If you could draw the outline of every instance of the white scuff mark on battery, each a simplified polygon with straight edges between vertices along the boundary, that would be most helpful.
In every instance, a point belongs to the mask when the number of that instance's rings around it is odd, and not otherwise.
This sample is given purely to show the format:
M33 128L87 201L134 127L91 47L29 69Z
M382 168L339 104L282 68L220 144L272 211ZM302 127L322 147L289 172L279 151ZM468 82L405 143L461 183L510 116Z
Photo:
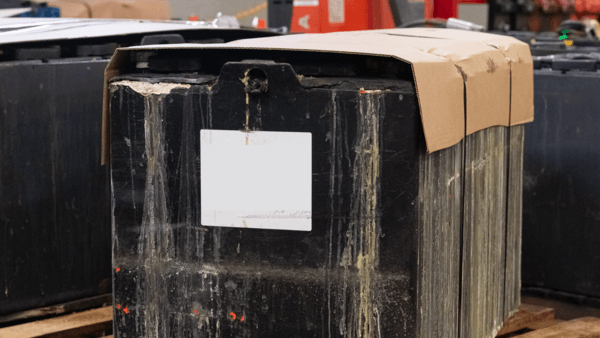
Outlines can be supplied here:
M203 308L201 304L197 302L194 302L192 306L194 315L197 318L198 322L198 329L202 329L204 325L208 325L209 323L209 319L212 317L211 312Z
M471 170L482 170L484 167L487 161L487 158L485 157L477 161L472 161L471 166Z
M347 234L347 239L341 264L347 264L347 260L351 260L357 268L358 292L348 305L348 315L352 320L344 332L356 337L373 338L376 332L376 323L374 319L374 313L376 306L377 287L376 282L376 269L379 259L379 241L380 231L378 207L380 156L379 152L380 142L380 119L383 114L381 96L377 91L372 93L360 93L365 95L359 95L359 114L358 119L362 122L357 125L357 133L355 147L355 158L353 162L353 191L351 199L351 206L350 224ZM346 275L348 269L343 269ZM340 326L340 332L344 331Z
M460 173L457 173L449 179L447 183L447 186L451 186L449 185L456 179L460 177Z
M146 337L155 338L167 335L165 327L161 327L158 323L166 321L163 309L166 308L166 299L160 296L161 290L165 289L165 281L161 273L160 268L163 263L173 259L173 236L171 227L168 222L169 217L167 203L168 190L163 119L164 109L164 103L161 96L148 92L144 101L144 135L146 159L146 176L142 222L138 242L138 253L143 263L145 274L145 283L136 282L136 291L139 302L145 305L143 319L146 330ZM158 90L166 90L160 86L152 86ZM140 311L136 311L136 316L140 315ZM138 319L135 324L140 324ZM147 86L143 90L149 90Z
M368 94L381 93L384 91L380 90L365 90L364 88L360 88L359 91L360 94Z
M125 137L124 138L124 139L128 147L131 147L131 143L129 138Z
M380 315L377 307L374 308L374 313L377 319L377 323L378 337L381 338L382 338L381 329L380 319Z
M129 87L136 92L144 96L155 95L163 95L170 94L172 90L178 88L187 89L191 88L189 84L172 83L154 83L135 81L126 80L123 80L112 83L112 88L117 88L117 86L124 86Z
M330 204L330 212L331 214L329 235L329 260L328 265L332 265L333 255L333 236L334 230L333 230L335 219L335 205L334 201L336 182L336 166L339 171L339 161L340 157L338 153L338 149L337 145L338 141L338 116L336 106L336 91L333 89L331 98L333 114L331 114L332 134L331 154L329 158L330 166L330 176L329 180L330 188L329 196ZM331 337L331 318L332 314L331 309L331 284L328 284L327 292L328 314L328 323L329 337ZM337 180L341 180L341 175ZM339 258L339 256L335 258Z

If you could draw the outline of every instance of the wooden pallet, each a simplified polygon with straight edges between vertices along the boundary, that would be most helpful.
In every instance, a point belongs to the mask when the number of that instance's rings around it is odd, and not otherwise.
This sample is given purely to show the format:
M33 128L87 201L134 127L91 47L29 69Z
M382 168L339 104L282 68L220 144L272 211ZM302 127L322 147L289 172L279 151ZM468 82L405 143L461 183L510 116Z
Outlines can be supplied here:
M554 309L526 304L522 304L518 312L507 320L498 334L498 338L507 338L511 337L526 338L585 338L600 337L600 318L592 317L584 317L568 321L564 321L554 318ZM113 338L105 335L112 329L113 311L111 306L100 308L72 314L13 326L0 329L0 337L5 338L15 337L22 338L47 337L98 337Z
M21 338L50 337L54 338L61 337L65 338L72 337L113 337L111 336L105 336L112 331L113 312L112 305L104 307L38 321L12 326L0 329L0 337L5 338Z
M506 338L510 337L527 338L585 338L600 337L600 318L592 317L583 317L567 321L559 320L554 317L554 309L527 304L523 304L519 307L519 311L508 319L498 334L497 338Z

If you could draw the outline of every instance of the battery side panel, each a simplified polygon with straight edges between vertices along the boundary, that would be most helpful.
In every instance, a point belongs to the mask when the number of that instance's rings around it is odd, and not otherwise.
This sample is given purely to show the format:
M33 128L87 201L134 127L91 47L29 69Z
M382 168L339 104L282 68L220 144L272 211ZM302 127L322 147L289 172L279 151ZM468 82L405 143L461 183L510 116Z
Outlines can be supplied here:
M597 108L600 104L600 97L597 91L600 80L596 71L566 71L543 69L534 71L536 119L535 123L526 126L524 161L523 238L523 286L541 288L600 299L600 177L600 149L597 144L600 139L600 121Z
M525 125L517 125L508 129L510 146L508 157L508 182L506 236L506 259L504 313L505 318L510 317L520 305L521 285L521 260L522 230L523 188L523 161L525 134Z
M114 207L114 260L120 271L114 275L116 336L177 337L282 337L412 337L416 335L417 273L417 205L419 156L424 143L414 88L404 85L392 90L363 90L351 85L303 88L292 70L282 65L232 63L225 65L215 85L175 84L168 79L148 81L121 81L111 84L112 171ZM312 132L312 230L308 232L235 228L203 227L200 221L200 129L251 131ZM262 69L269 77L269 90L262 94L245 94L243 78L250 68ZM240 186L240 194L253 195Z
M506 231L507 180L508 170L508 144L506 127L492 127L467 136L465 140L464 203L462 257L461 321L460 337L485 337L500 329L505 319L504 302Z
M102 74L109 60L84 58L47 62L36 61L18 62L5 62L0 64L0 183L0 254L2 262L0 273L0 315L3 315L111 292L110 200L108 180L109 167L100 165L100 154L102 91Z
M463 151L464 145L462 141L456 145L430 154L423 154L420 159L419 218L419 264L420 274L419 291L420 337L458 337L461 281L460 271L461 259L462 202L464 173L463 169Z

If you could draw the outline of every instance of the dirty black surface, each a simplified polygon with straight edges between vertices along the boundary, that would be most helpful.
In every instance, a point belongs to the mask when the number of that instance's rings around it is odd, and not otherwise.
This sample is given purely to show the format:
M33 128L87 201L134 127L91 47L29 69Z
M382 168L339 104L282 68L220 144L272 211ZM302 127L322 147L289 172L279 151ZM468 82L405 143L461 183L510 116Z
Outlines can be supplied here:
M415 337L417 330L417 199L419 182L418 159L424 151L424 142L414 85L406 80L331 77L303 78L289 64L249 61L226 63L218 74L198 75L199 81L192 81L193 75L141 74L122 75L111 84L111 173L113 181L115 337ZM313 161L312 232L209 227L200 224L200 129L251 130L312 132ZM241 80L250 69L261 69L269 80L266 92L260 83L247 88ZM163 87L166 83L179 83L188 84Z
M108 168L100 165L100 149L103 72L108 60L88 58L51 63L39 61L0 63L0 175L0 316L48 305L110 292L111 264L109 175Z
M0 48L0 316L111 292L111 228L109 167L100 165L103 84L104 70L115 47L138 45L147 33L95 38L4 44ZM225 29L186 29L176 32L189 42L213 40L220 42L252 37L276 35L269 32ZM153 32L154 37L162 32Z
M523 260L522 281L523 285L595 297L600 297L600 220L600 121L598 117L600 76L596 71L564 70L545 69L535 70L535 122L526 126L524 165L523 241Z

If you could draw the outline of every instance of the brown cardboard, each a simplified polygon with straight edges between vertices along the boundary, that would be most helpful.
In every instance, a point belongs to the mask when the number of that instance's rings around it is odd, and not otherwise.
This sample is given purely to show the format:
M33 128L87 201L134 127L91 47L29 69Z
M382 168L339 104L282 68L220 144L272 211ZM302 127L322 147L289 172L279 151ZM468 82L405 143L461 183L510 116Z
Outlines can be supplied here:
M72 18L110 18L133 19L170 20L170 11L168 2L164 0L55 0L48 2L48 6L59 7L61 17Z
M528 45L513 38L506 36L477 32L467 31L446 30L422 28L415 28L410 30L411 35L421 37L434 37L466 41L481 41L501 51L505 57L510 62L511 68L511 104L510 125L516 125L533 121L534 112L533 111L533 63ZM396 30L385 30L393 32ZM453 32L459 32L457 35Z
M55 7L59 8L61 17L69 18L92 18L91 10L85 2L76 0L75 1L67 0L58 0L56 1L49 1L47 6Z
M428 153L455 145L466 135L496 125L508 126L533 121L533 64L528 45L509 37L447 29L393 29L387 30L296 35L234 41L227 44L209 45L170 45L135 47L117 50L107 69L105 83L104 121L108 124L108 80L118 73L120 65L132 50L149 49L198 49L200 54L202 49L258 49L348 53L388 57L392 57L411 64L418 97ZM103 161L108 161L108 129L104 128Z

